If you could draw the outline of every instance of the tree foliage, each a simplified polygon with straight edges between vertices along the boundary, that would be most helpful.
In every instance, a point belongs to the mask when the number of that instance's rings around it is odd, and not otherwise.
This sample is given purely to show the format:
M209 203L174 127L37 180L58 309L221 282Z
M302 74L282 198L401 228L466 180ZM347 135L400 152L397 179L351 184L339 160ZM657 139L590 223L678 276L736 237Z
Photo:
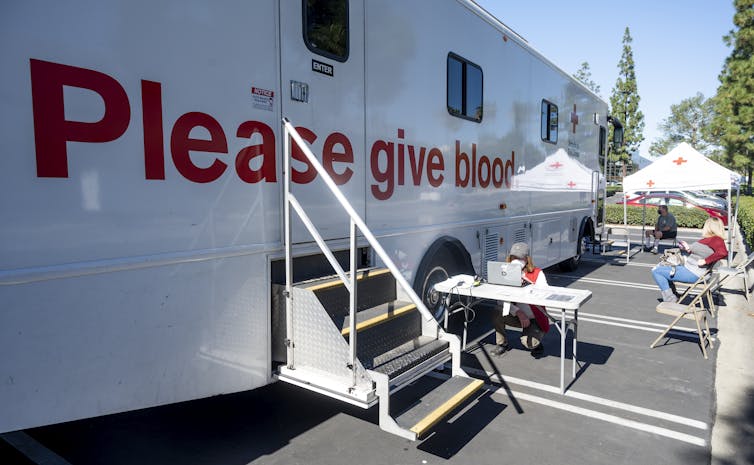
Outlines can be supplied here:
M626 27L623 38L623 50L621 58L618 64L619 72L610 100L612 115L618 118L624 126L624 146L614 148L612 159L626 161L630 159L630 154L637 151L644 138L643 134L644 124L644 115L639 109L640 98L638 92L633 55L631 44L633 40L628 27Z
M754 0L734 0L735 12L733 20L735 28L723 37L725 44L733 47L730 56L726 60L719 78L720 82L715 100L716 116L713 123L714 129L719 132L721 144L724 150L724 163L734 169L744 172L748 175L750 187L754 155Z
M653 142L649 150L650 154L657 156L664 155L678 144L685 141L700 152L708 156L713 155L718 142L718 138L712 129L711 125L714 115L714 100L706 99L702 93L698 92L695 96L684 99L679 104L671 105L670 116L662 121L658 126L664 135Z
M589 64L587 61L581 63L579 70L573 74L574 77L592 91L599 96L600 90L600 86L593 81Z

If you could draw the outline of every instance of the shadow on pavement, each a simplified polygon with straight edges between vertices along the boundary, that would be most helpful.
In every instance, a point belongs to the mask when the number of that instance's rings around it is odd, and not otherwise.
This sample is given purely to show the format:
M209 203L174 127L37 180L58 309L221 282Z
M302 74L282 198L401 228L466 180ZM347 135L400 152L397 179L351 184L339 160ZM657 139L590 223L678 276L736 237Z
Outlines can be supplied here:
M252 391L84 420L28 430L28 434L74 465L103 464L115 465L124 464L208 464L245 465L260 457L271 454L289 444L296 437L342 412L354 416L365 417L373 423L377 423L376 408L367 411L282 383L275 383Z
M453 457L502 412L506 408L506 404L501 404L491 397L491 392L485 390L478 398L462 411L463 415L459 417L458 414L452 419L437 427L431 435L419 445L418 449L444 459L449 459Z

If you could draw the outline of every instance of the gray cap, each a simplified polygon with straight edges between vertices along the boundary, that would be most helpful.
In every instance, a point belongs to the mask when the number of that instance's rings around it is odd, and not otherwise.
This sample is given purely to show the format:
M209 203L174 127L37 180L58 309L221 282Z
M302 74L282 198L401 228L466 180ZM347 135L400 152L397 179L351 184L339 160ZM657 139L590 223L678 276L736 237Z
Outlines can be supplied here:
M526 243L522 242L518 242L513 244L510 251L510 255L522 259L529 256L529 247Z

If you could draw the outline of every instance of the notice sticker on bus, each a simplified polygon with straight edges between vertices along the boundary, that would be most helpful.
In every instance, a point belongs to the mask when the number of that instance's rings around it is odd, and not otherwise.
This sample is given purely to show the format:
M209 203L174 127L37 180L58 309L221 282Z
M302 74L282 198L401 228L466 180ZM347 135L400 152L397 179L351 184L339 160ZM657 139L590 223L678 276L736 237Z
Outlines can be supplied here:
M253 107L259 109L269 111L273 111L274 92L270 90L252 87L251 91L252 95L252 99Z

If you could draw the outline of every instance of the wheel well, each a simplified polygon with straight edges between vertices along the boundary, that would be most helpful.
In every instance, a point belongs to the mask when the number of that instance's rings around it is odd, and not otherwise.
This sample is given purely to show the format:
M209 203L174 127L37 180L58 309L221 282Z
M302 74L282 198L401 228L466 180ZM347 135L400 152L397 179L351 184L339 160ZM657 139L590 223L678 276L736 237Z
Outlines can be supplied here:
M414 279L414 290L421 286L425 276L436 263L438 258L447 253L451 261L450 265L454 265L459 270L473 273L473 267L470 255L464 246L459 240L449 236L443 236L434 241L424 255L416 271Z
M592 219L589 217L582 218L579 234L579 237L583 238L584 237L588 237L593 241L595 234L595 228Z

